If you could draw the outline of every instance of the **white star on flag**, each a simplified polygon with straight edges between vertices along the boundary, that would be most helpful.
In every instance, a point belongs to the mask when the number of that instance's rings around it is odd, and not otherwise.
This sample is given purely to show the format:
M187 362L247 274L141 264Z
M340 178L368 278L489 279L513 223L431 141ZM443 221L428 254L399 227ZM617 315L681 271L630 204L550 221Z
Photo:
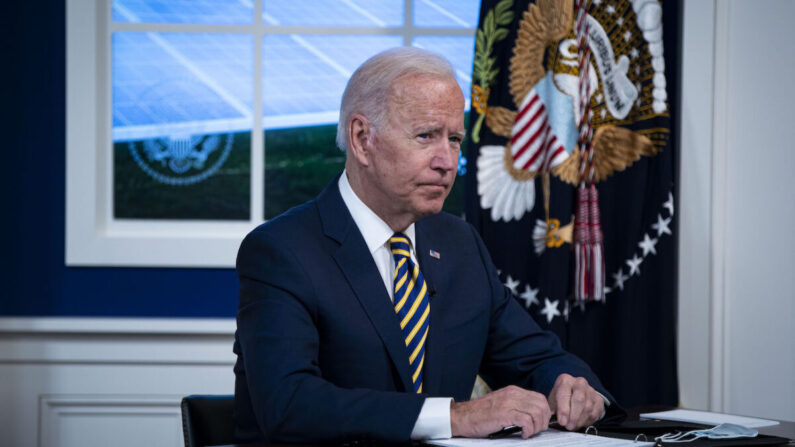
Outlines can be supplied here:
M628 42L632 37L632 32L628 30L623 35L624 40Z
M525 307L529 309L532 304L538 305L540 304L537 298L537 294L540 289L532 289L529 284L526 284L524 292L520 296L525 302Z
M644 236L644 240L637 245L643 250L643 257L647 256L649 252L656 255L656 251L655 246L659 239L649 237L647 232Z
M555 300L551 302L548 298L544 298L545 302L544 307L540 312L541 314L546 316L548 323L552 323L551 322L555 316L560 316L561 314L558 307L559 300Z
M618 269L620 270L616 273L612 275L615 281L614 282L614 287L616 287L623 291L624 287L624 283L629 277L630 276L623 274L623 269Z
M623 25L624 20L623 17L618 17L616 20L616 24L619 26Z
M673 235L669 227L669 223L671 222L671 218L663 218L661 214L658 214L658 219L657 223L652 224L651 227L657 231L657 235L659 238L662 234L666 234Z
M608 5L605 10L608 14L614 14L616 11L614 6L612 5Z
M663 207L669 210L670 217L674 215L674 201L673 196L671 192L669 192L668 199L663 205Z
M520 283L518 280L513 280L511 276L509 275L508 274L506 282L504 285L510 289L513 295L518 295L517 288Z
M643 260L643 258L638 257L637 254L634 254L632 259L626 260L626 264L630 267L629 276L631 276L634 274L640 275L640 271L639 267Z
M639 56L639 52L637 48L632 48L631 52L630 50L630 55L633 59L638 57Z

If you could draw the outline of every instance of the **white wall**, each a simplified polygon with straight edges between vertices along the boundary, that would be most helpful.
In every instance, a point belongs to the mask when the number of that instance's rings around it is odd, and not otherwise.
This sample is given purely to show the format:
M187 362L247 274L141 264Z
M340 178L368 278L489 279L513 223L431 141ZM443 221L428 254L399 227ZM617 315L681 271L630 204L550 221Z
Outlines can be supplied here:
M115 447L152 446L177 447L183 445L179 403L182 397L191 394L233 394L234 384L232 347L234 320L35 319L0 318L0 446L5 447Z
M795 30L790 23L795 14L795 1L724 0L716 1L685 1L683 50L681 167L679 352L681 396L683 406L784 419L795 420L795 233L790 229L795 219L795 112Z

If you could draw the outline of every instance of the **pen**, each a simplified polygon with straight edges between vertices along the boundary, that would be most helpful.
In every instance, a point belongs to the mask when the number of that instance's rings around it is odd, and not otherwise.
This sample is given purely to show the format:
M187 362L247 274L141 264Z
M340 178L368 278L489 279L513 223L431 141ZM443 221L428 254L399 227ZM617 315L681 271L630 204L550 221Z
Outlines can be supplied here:
M510 425L488 435L488 439L499 439L504 438L520 431L521 433L522 427L515 425Z
M502 428L502 429L492 433L488 435L488 439L499 439L507 437L511 435L522 431L522 427L515 425L511 425ZM557 418L554 414L549 421L549 425L557 424Z

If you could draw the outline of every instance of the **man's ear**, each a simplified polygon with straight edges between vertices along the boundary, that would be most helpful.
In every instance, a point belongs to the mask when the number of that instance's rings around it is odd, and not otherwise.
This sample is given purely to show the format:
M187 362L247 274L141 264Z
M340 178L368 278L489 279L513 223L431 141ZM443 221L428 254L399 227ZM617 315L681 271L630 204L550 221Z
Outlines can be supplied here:
M363 166L369 166L370 153L372 149L372 133L374 130L371 126L369 121L365 116L358 114L353 114L350 119L348 128L349 132L349 143L350 154Z

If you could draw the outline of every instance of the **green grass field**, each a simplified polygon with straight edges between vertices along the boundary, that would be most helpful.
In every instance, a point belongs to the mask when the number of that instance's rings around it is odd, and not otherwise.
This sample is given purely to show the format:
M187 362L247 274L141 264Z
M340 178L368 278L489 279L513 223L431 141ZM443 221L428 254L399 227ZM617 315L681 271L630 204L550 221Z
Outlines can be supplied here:
M264 206L266 219L272 218L295 206L312 199L330 182L332 178L344 168L345 154L335 146L336 125L269 130L265 132L265 183Z
M265 214L268 219L277 216L292 207L312 199L344 168L345 154L335 145L336 125L273 130L265 132L266 153L265 158ZM463 178L458 177L445 205L444 210L457 215L463 214Z
M161 183L145 173L136 163L131 154L129 143L114 143L114 217L119 218L235 220L249 220L250 209L250 132L234 133L232 147L229 156L215 174L200 182L189 185L179 186ZM198 174L199 170L191 169L181 176L177 175L155 162L147 164L158 173L175 177L186 177ZM210 167L221 155L226 139L224 134L218 149L209 155L204 167ZM135 142L141 155L141 142Z
M191 185L177 186L161 183L146 174L136 163L131 155L128 142L114 144L114 214L115 218L166 219L187 220L196 219L219 220L248 220L250 196L250 132L234 133L232 148L229 157L216 173L202 181ZM336 125L269 130L265 132L265 187L264 202L265 218L270 219L295 206L314 198L344 167L345 155L335 145ZM459 177L445 205L445 210L457 215L463 213L463 178ZM177 176L157 163L147 163L151 168L164 175ZM205 166L210 166L222 152L220 148L209 156ZM198 170L189 170L183 176L196 175ZM140 154L142 142L134 142Z

